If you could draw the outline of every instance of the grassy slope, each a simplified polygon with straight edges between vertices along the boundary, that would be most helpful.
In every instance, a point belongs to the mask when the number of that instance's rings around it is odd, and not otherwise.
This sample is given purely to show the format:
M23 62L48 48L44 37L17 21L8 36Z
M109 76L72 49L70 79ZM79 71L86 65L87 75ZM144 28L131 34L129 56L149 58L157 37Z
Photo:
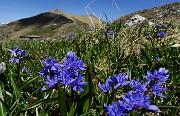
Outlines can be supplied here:
M147 18L148 20L157 23L155 22L164 21L173 21L171 22L179 24L180 22L180 2L175 2L175 3L164 5L160 7L150 8L152 9L147 9L135 12L131 14L127 15L124 16L120 18L115 21L117 23L124 21L130 20L130 18L136 14L138 14L142 16Z
M19 36L29 34L37 34L42 36L49 37L66 34L69 33L70 30L75 33L79 30L83 30L80 28L83 28L84 30L89 29L88 26L92 24L88 16L77 16L65 13L61 11L57 10L52 10L54 11L44 13L31 17L23 19L13 22L9 24L5 27L4 28L0 28L0 32L3 33L7 34L13 39L17 39ZM99 22L100 24L99 19L91 15L90 16L94 24L95 25L97 25ZM68 29L70 28L74 28L75 25L76 31L73 30L75 29ZM72 24L72 26L70 25L68 24ZM63 28L60 27L64 26L63 27ZM63 31L60 30L64 29L63 30ZM52 34L49 33L54 33Z

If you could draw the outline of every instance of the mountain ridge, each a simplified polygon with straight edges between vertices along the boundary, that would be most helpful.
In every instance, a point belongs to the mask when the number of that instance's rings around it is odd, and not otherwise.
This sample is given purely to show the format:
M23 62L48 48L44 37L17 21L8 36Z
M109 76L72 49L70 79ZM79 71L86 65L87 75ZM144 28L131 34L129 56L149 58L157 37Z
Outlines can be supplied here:
M41 13L37 15L12 22L2 26L0 26L0 34L2 34L9 38L14 39L21 37L19 36L28 35L34 35L41 36L45 38L58 38L63 37L69 33L70 32L75 34L81 32L89 30L89 25L93 26L94 25L98 25L102 23L102 20L97 18L93 15L83 15L79 16L71 14L69 14L57 9L55 9L48 12ZM123 22L124 23L130 26L132 26L141 23L147 25L153 24L157 22L166 21L171 21L180 24L180 2L173 2L175 3L168 4L158 7L137 11L133 13L123 16L112 22L118 24Z
M17 38L23 35L37 35L47 37L53 37L61 35L64 35L71 31L75 31L72 29L68 29L69 28L77 28L76 31L83 31L80 29L83 28L89 28L89 25L96 25L102 21L100 20L94 16L90 15L90 16L85 15L81 16L74 15L66 13L57 9L56 9L49 12L40 13L40 14L30 17L17 20L8 24L7 25L0 28L0 33L4 33L8 34L9 37L13 39ZM63 32L60 28L66 25L67 27L67 31L63 28ZM93 23L91 21L89 18L89 17L92 19ZM81 28L79 28L80 26ZM72 25L69 25L70 24Z
M170 21L174 22L178 24L180 24L180 2L174 2L172 3L163 5L159 7L149 8L151 9L146 9L134 12L130 14L128 14L119 18L114 21L114 23L118 23L116 24L123 22L128 22L129 20L130 24L132 20L135 20L132 17L136 15L139 15L147 19L146 22L150 21L151 22L155 22L153 23L164 21Z

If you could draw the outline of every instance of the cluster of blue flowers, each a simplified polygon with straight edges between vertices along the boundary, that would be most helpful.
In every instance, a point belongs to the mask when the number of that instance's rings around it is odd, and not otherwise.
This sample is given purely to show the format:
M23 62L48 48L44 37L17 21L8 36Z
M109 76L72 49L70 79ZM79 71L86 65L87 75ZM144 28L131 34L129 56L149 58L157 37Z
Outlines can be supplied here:
M157 28L157 32L155 34L157 35L154 35L158 38L163 38L167 36L167 34L164 30L163 27L164 29L164 25L161 23L157 23L156 28L157 26L156 30ZM145 36L149 36L154 33L151 32L146 30L145 32L144 30L144 34Z
M163 38L167 35L166 34L165 32L159 32L158 34L157 32L157 37L162 38Z
M156 57L156 61L160 61L161 60L160 57Z
M161 94L163 93L161 92L165 92L167 90L166 88L162 88L162 84L168 80L169 80L168 70L167 70L164 68L159 68L159 70L155 70L152 74L150 71L147 71L147 75L143 77L147 79L147 82L145 83L153 85L152 84L154 85L151 87L153 94L163 98L165 98L165 96Z
M112 83L116 84L115 85L114 88L115 90L119 88L121 86L127 85L129 82L127 81L128 79L128 75L122 75L121 73L113 77L111 77L107 79L105 84L103 85L102 85L99 83L98 85L100 89L104 92L107 92L111 90L112 88Z
M106 34L109 35L110 38L112 38L115 33L114 30L112 30L110 26L107 26L107 29Z
M66 37L71 38L75 38L75 35L74 34L70 32L70 33L67 34Z
M161 93L164 92L168 89L162 87L164 82L168 80L169 79L168 70L167 70L164 68L160 68L159 70L155 70L152 74L150 71L147 71L147 75L146 76L142 76L146 79L146 82L140 81L140 79L132 80L128 81L128 76L126 75L119 74L113 77L111 77L107 79L105 84L104 85L98 84L99 88L104 92L110 92L111 88L112 90L112 85L114 85L113 89L116 90L121 87L126 86L128 86L133 89L127 92L127 93L122 95L120 100L114 102L113 101L111 105L105 103L104 106L105 110L109 116L117 116L115 115L122 116L128 116L129 111L130 112L134 112L134 111L138 112L138 110L142 109L154 112L161 112L157 106L155 105L151 105L150 102L151 95L153 95L158 96L164 98L166 97Z
M21 59L29 55L26 51L27 50L22 50L17 47L15 47L11 50L10 48L9 51L10 52L12 57L11 57L9 61L16 62L18 64Z
M157 37L162 38L163 38L167 35L166 34L165 32L161 30L161 31L157 33ZM157 25L158 30L159 29L163 29L164 25L163 27L163 24L159 22Z
M85 71L85 65L83 61L84 60L79 60L77 56L76 56L74 52L68 52L65 59L64 59L62 64L60 64L53 58L51 59L47 58L47 60L43 61L42 62L42 63L45 68L40 72L39 73L40 76L44 76L46 77L46 81L44 81L45 85L46 83L50 89L54 89L56 88L58 83L69 86L72 86L74 91L78 91L82 92L84 91L82 87L86 85L87 83L83 81L84 74L81 72ZM48 88L43 87L42 90L43 91L44 91Z

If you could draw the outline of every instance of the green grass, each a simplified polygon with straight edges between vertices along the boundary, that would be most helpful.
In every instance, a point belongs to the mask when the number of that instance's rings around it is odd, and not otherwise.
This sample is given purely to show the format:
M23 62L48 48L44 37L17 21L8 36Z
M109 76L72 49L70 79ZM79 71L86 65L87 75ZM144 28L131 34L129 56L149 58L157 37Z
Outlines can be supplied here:
M34 30L34 31L28 33L27 35L31 35L44 36L53 36L54 32L53 30L49 28L45 28L45 29Z
M167 81L165 85L168 89L164 94L167 98L166 99L152 98L152 103L158 105L160 109L164 111L165 115L179 115L180 109L180 100L179 96L180 92L179 86L180 80L180 48L172 48L171 43L178 43L172 35L176 35L178 29L175 25L173 29L171 29L167 26L159 30L156 26L146 28L140 27L131 28L120 25L110 24L112 29L117 33L111 38L105 34L106 28L96 28L93 32L80 33L76 39L67 38L67 39L53 41L49 40L44 42L23 40L15 41L11 40L7 41L2 41L0 45L0 55L1 57L0 62L6 62L6 72L0 76L0 116L31 116L29 115L50 116L59 115L59 112L64 108L61 104L66 104L67 106L68 113L63 110L63 114L71 116L77 114L82 116L89 115L99 116L102 112L103 104L108 101L108 96L103 93L97 86L98 82L104 83L108 77L120 73L126 73L129 75L129 79L134 79L138 78L142 79L142 75L146 75L147 70L152 71L161 67L164 67L169 70L169 74L172 78ZM45 92L41 92L41 88L43 87L43 80L46 79L41 77L37 74L43 68L41 61L45 59L45 54L54 57L58 62L62 62L63 59L68 51L72 51L76 53L77 56L85 62L87 70L86 69L85 79L88 83L85 89L85 93L79 94L81 102L75 102L71 103L71 107L67 105L65 101L60 99L65 97L59 93L64 93L61 87L58 87L58 90L52 90ZM11 57L7 49L11 49L14 47L18 47L21 49L25 49L30 55L21 61L20 66L8 61ZM47 29L42 31L35 31L31 33L32 35L53 34L52 30ZM166 31L168 36L164 38L157 38L156 36L159 31ZM23 73L22 69L24 65L30 70L30 74ZM145 30L147 30L152 33L147 36L143 34ZM156 57L160 57L160 61L156 61ZM136 52L141 49L140 53ZM122 91L119 92L122 93L127 91ZM116 100L114 96L112 100Z

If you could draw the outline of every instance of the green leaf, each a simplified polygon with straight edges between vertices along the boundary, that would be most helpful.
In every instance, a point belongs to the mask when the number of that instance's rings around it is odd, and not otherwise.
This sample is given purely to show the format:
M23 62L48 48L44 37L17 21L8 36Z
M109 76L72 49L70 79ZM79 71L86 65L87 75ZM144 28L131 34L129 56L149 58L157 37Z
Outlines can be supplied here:
M83 112L87 113L89 111L90 105L90 100L89 99L87 100L86 101L83 106Z
M58 84L58 97L59 105L60 115L63 116L67 116L66 103L65 95L63 89L62 89L60 84Z
M99 109L98 112L100 113L97 113L99 116L101 116L99 115L103 112L104 108L103 110L104 106L104 103L106 103L108 99L108 95L103 93L102 91L101 93L102 97L101 97Z
M1 87L0 85L0 100L1 98L0 103L0 116L6 116L7 114L6 110L3 104L3 97Z
M19 92L13 77L13 73L11 72L10 78L12 87L13 87L13 91L15 95L15 98L18 99L19 99Z
M166 105L168 106L165 105L163 106L158 106L158 108L163 109L179 109L180 111L180 107L176 106L170 106Z
M68 116L74 116L76 111L76 107L74 103L73 103L68 114Z
M23 89L25 87L30 84L35 80L39 78L38 76L34 78L30 80L29 80L19 88L19 91Z
M94 92L90 92L88 93L80 98L80 99L77 105L77 110L78 114L82 114L83 112L83 107L81 106L84 106L85 102L89 99L95 96L96 95L98 94ZM89 105L89 104L88 103L88 105Z
M138 31L137 39L138 38L141 36L142 29L142 25Z
M31 109L41 104L47 103L54 102L58 100L57 96L56 98L50 98L41 100L33 104L29 107L26 109Z
M94 76L94 72L93 68L94 68L92 64L90 63L87 68L86 75L85 76L85 80L87 83L86 88L85 86L85 91L81 94L81 98L82 98L88 94L91 95L89 94L94 93L94 87L95 89L93 82L92 81ZM87 113L89 111L91 99L90 100L91 96L87 99L86 99L82 105L83 105L83 108L77 108L82 110L80 111L79 109L79 112L82 112L80 114L83 112Z
M143 48L141 51L142 52L142 56L144 56L150 68L152 65L151 58L149 56L144 50Z
M180 67L180 62L177 61L179 60L175 60L175 61Z
M96 70L97 74L100 74L101 78L106 79L107 76L105 76L107 75L96 66L94 66L95 70Z

